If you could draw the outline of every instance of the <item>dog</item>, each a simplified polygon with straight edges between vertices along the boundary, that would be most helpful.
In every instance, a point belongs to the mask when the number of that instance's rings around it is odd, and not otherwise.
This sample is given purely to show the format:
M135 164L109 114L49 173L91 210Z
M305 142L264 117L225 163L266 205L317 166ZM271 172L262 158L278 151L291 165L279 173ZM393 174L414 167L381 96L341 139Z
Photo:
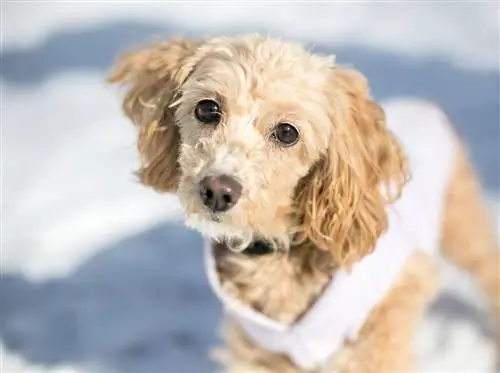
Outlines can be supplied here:
M482 191L464 145L444 111L434 103L414 98L404 98L378 103L372 98L366 78L359 71L337 64L334 56L317 55L301 45L257 34L189 40L181 38L145 45L122 55L109 75L109 83L125 86L123 105L125 115L135 124L140 165L137 175L142 183L160 193L176 193L186 214L186 225L199 231L205 238L206 271L210 284L227 311L224 326L225 347L214 355L227 373L341 372L348 373L410 372L412 368L412 343L415 330L437 288L436 255L441 253L473 276L482 290L496 319L500 319L499 253L496 233L482 199Z

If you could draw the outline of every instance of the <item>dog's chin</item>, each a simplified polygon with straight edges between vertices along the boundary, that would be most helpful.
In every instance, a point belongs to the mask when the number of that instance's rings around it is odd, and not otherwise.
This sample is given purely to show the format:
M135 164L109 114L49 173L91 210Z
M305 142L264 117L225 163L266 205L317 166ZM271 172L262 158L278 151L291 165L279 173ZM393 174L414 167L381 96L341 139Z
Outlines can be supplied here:
M191 214L187 216L185 223L187 227L197 230L207 239L217 242L224 242L232 251L240 252L247 248L254 239L254 232L241 230L219 221L216 217L212 218L198 214Z

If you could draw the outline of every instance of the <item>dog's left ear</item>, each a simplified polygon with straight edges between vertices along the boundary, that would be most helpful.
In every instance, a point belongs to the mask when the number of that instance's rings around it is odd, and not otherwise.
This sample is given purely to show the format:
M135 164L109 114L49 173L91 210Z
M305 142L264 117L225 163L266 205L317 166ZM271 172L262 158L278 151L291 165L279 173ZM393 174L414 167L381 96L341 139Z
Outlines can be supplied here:
M298 241L309 241L317 248L331 252L336 266L349 266L373 250L378 238L388 228L386 205L398 198L402 188L408 179L405 156L398 143L386 126L383 110L371 99L366 79L356 71L340 67L332 69L330 81L326 89L330 104L329 115L332 125L332 135L328 148L323 157L299 183L296 194L299 224L297 237Z

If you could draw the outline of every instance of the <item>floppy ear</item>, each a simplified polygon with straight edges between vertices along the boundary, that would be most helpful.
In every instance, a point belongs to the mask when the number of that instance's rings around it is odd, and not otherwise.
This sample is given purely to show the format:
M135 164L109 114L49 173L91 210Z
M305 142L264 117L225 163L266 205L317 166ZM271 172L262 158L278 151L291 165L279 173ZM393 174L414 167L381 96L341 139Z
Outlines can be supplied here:
M126 91L123 103L123 109L126 116L136 125L138 132L137 144L140 156L140 167L138 175L143 184L150 186L159 191L172 192L176 190L178 182L178 169L179 135L177 127L174 123L174 113L169 107L175 97L178 88L187 78L193 67L186 59L192 55L198 43L177 39L169 42L149 45L123 55L118 61L108 78L108 83L119 83L125 86Z
M399 197L402 188L408 179L405 156L398 143L386 127L384 114L381 108L370 98L367 83L364 77L356 71L337 67L333 71L327 90L331 102L330 115L333 129L329 147L323 157L300 183L297 189L297 199L300 225L297 237L299 241L308 241L321 250L331 251L335 265L348 267L373 250L377 240L387 227L386 205Z

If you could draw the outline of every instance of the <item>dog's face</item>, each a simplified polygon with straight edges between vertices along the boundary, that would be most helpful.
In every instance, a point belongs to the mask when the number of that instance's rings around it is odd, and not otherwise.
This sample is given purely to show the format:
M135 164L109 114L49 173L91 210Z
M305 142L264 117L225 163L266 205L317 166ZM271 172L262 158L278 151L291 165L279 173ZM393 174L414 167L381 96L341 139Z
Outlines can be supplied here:
M124 102L125 112L137 124L139 131L139 149L144 163L140 173L142 182L161 191L177 192L186 213L187 224L213 239L224 239L236 247L245 247L254 239L264 239L286 248L292 240L309 240L318 248L331 251L340 262L367 253L385 228L386 223L384 206L389 196L380 195L380 189L384 183L395 182L399 187L404 181L404 160L396 143L385 127L382 111L369 98L364 80L359 74L335 66L332 58L312 55L299 46L257 36L245 36L233 38L218 38L205 41L177 41L148 47L124 57L111 79L128 83L130 87Z
M231 238L233 243L241 242L245 247L256 235L285 244L290 236L292 202L296 185L326 149L331 131L327 110L328 102L324 93L331 61L311 58L300 49L270 41L238 40L234 42L218 41L205 45L194 69L179 90L179 96L172 105L181 140L179 156L180 177L177 192L186 212L188 224L211 238Z

